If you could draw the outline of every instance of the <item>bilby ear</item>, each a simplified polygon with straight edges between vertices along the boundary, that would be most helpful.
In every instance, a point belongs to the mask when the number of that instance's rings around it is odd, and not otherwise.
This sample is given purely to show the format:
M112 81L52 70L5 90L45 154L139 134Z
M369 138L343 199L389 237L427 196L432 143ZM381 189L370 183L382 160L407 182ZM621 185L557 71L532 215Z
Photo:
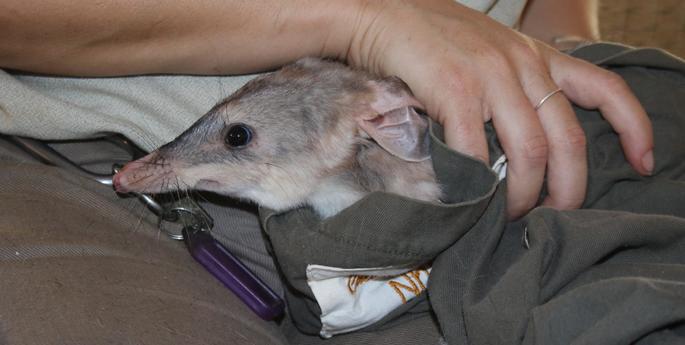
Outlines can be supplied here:
M425 160L430 158L430 144L428 130L428 120L423 116L418 114L414 108L410 107L395 109L368 120L360 119L358 123L361 129L377 142L381 147L390 153L406 161L416 162Z
M360 128L388 152L406 161L422 161L430 158L430 153L428 129L428 121L426 117L417 113L416 108L423 109L422 105L414 98L406 84L398 78L393 77L380 80L369 81L374 96L369 105L368 111L358 116L357 121Z
M424 110L423 105L414 97L409 88L402 80L396 77L390 77L380 80L373 80L368 82L373 94L373 98L370 104L370 112L361 116L366 119L371 119L381 114L384 114L397 109L408 107L412 107Z

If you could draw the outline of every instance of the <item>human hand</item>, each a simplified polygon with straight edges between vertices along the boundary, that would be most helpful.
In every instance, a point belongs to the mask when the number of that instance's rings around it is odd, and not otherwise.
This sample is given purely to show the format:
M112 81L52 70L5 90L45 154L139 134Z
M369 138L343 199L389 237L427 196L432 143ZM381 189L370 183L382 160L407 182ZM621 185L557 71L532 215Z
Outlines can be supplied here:
M584 200L587 182L586 138L568 100L584 108L598 109L618 134L627 159L638 173L649 176L653 168L653 140L650 120L634 95L618 75L583 61L567 56L544 44L499 24L486 16L449 0L415 0L402 2L386 1L368 2L361 15L346 56L348 63L385 75L396 75L403 79L426 108L429 115L444 126L447 146L487 162L488 154L483 123L491 120L509 161L507 174L508 184L507 200L509 218L518 218L536 205L546 174L548 195L542 204L561 209L579 208ZM560 88L564 91L551 96L539 109L533 109L547 94Z

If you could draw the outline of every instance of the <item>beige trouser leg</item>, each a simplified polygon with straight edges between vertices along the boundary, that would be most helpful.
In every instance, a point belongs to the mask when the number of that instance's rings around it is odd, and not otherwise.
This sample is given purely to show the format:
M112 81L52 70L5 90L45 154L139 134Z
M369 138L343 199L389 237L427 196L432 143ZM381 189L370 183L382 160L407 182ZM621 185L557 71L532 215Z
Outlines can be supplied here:
M190 257L182 243L173 241L158 232L154 222L136 201L119 199L111 190L94 182L54 168L32 163L14 161L0 156L0 344L285 344L276 323L263 322Z

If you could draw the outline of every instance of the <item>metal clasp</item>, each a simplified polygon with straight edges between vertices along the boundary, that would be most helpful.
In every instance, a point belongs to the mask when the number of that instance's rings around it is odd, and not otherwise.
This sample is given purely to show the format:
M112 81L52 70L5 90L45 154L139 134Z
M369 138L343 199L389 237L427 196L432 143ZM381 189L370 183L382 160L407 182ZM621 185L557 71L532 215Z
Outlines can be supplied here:
M189 197L177 200L167 205L160 204L152 195L141 193L128 193L137 198L149 209L159 217L159 228L171 238L177 240L184 240L182 230L174 231L165 226L165 222L178 223L184 228L194 231L210 231L213 227L213 219L196 201ZM118 163L113 165L111 174L100 174L83 168L55 150L44 142L28 138L13 136L9 138L14 144L41 161L50 165L60 167L91 179L104 185L111 186L113 177L124 165ZM144 154L135 148L128 139L120 136L111 136L106 139L115 143L130 153L134 159Z

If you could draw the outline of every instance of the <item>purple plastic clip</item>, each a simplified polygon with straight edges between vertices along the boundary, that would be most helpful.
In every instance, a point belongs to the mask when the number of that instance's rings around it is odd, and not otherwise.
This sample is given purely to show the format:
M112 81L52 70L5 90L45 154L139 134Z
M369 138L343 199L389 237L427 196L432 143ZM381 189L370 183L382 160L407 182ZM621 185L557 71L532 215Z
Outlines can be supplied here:
M272 320L282 315L284 310L284 304L281 298L277 295L263 282L256 276L239 260L209 234L203 231L186 227L182 230L185 242L191 255L195 259L253 310L258 316L267 321Z

